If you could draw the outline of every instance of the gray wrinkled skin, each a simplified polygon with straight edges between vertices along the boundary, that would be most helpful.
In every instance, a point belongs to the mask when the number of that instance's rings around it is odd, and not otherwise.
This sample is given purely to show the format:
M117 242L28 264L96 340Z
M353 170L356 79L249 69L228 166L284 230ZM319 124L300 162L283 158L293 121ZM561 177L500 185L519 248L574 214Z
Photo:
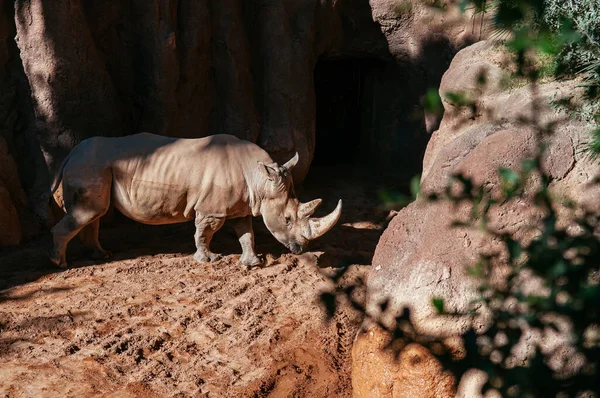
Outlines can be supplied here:
M137 221L148 224L169 224L195 220L196 232L194 236L197 250L193 258L200 262L214 261L221 257L209 250L211 238L227 219L235 219L234 226L243 250L240 262L247 266L259 265L260 261L254 250L254 236L252 228L252 217L261 215L268 229L278 241L295 253L300 253L310 241L323 235L337 222L341 213L341 199L333 212L323 218L310 218L322 200L318 199L303 204L296 199L290 170L298 163L298 154L282 166L274 162L266 152L256 145L229 135L218 135L197 139L179 139L145 133L117 138L95 137L85 140L75 147L63 163L53 193L62 179L65 216L52 230L53 246L49 254L51 261L62 267L67 267L65 253L68 242L81 231L82 242L93 251L96 258L106 258L110 255L98 243L99 220L112 204L125 215Z

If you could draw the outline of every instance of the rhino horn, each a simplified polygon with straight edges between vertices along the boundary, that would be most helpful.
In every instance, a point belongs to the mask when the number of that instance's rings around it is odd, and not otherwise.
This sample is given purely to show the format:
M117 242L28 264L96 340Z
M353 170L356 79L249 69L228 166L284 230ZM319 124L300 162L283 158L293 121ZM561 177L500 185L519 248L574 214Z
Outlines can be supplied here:
M309 236L306 237L310 240L313 240L319 238L327 232L336 224L339 219L341 215L342 206L342 202L340 199L334 211L327 215L321 218L312 218L308 220L309 226Z
M299 218L303 218L310 217L316 210L321 203L323 201L320 199L315 199L315 200L305 203L300 204L298 211L298 214Z
M299 159L299 155L297 151L294 156L287 162L283 165L283 168L287 168L285 169L290 170L298 163Z

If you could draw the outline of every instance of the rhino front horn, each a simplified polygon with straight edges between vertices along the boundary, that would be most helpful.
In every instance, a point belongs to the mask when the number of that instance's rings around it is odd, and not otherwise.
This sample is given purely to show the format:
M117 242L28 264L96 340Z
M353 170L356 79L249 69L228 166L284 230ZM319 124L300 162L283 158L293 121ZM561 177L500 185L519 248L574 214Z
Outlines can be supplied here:
M299 155L297 151L292 159L291 159L283 165L283 168L287 168L285 169L290 170L297 164L299 160Z
M339 200L336 208L331 213L326 216L319 218L310 218L308 222L309 224L309 236L307 237L309 240L313 240L319 238L327 232L336 224L339 219L341 215L342 205L342 200Z

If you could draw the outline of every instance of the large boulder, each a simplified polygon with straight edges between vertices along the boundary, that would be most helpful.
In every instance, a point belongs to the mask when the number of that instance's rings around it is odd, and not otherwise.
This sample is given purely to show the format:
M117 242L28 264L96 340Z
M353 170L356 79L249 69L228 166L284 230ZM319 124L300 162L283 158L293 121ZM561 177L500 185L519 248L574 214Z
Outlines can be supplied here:
M500 244L475 229L457 228L452 221L466 219L469 208L442 201L432 202L418 200L401 210L391 222L378 243L367 285L367 313L374 319L380 319L387 324L405 308L410 308L413 324L419 333L450 342L471 327L476 329L485 327L485 317L440 317L431 301L433 297L443 298L447 312L461 313L468 309L470 300L477 297L476 282L467 275L466 268L476 262L480 255L497 250ZM440 92L460 90L477 98L481 111L465 120L447 100L444 104L446 111L439 130L434 133L426 149L421 185L425 192L438 192L446 187L451 175L460 171L493 193L499 186L498 167L519 168L521 161L531 156L537 148L536 135L517 121L520 115L531 115L533 101L532 86L513 82L507 85L508 63L501 61L507 52L490 42L479 42L459 52L444 75ZM410 345L401 350L397 361L384 349L391 336L367 318L355 342L353 350L353 384L355 397L450 397L455 395L458 382L445 372L435 357L422 346ZM577 92L575 83L542 82L536 89L545 104L536 113L543 123L559 119L542 164L551 177L551 189L585 203L593 204L597 189L590 185L599 171L599 166L588 158L582 149L586 141L586 124L573 120L566 120L547 102L555 96ZM527 238L531 232L527 227L541 216L526 198L494 207L490 214L492 228ZM461 386L459 395L472 397L483 376L470 374ZM482 70L488 72L486 87L472 83ZM529 342L521 346L517 355L525 356L533 343ZM380 303L389 299L387 311L382 315Z

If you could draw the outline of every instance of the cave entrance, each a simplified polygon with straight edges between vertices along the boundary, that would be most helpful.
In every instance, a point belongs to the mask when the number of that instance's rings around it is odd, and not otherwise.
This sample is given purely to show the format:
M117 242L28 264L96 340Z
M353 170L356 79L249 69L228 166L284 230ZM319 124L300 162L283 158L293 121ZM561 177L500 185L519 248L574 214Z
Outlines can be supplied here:
M369 157L369 135L372 104L373 100L371 90L365 90L365 84L377 66L377 61L370 59L344 59L340 60L320 60L315 67L314 78L316 101L316 144L313 164L319 166L353 164L364 163Z

